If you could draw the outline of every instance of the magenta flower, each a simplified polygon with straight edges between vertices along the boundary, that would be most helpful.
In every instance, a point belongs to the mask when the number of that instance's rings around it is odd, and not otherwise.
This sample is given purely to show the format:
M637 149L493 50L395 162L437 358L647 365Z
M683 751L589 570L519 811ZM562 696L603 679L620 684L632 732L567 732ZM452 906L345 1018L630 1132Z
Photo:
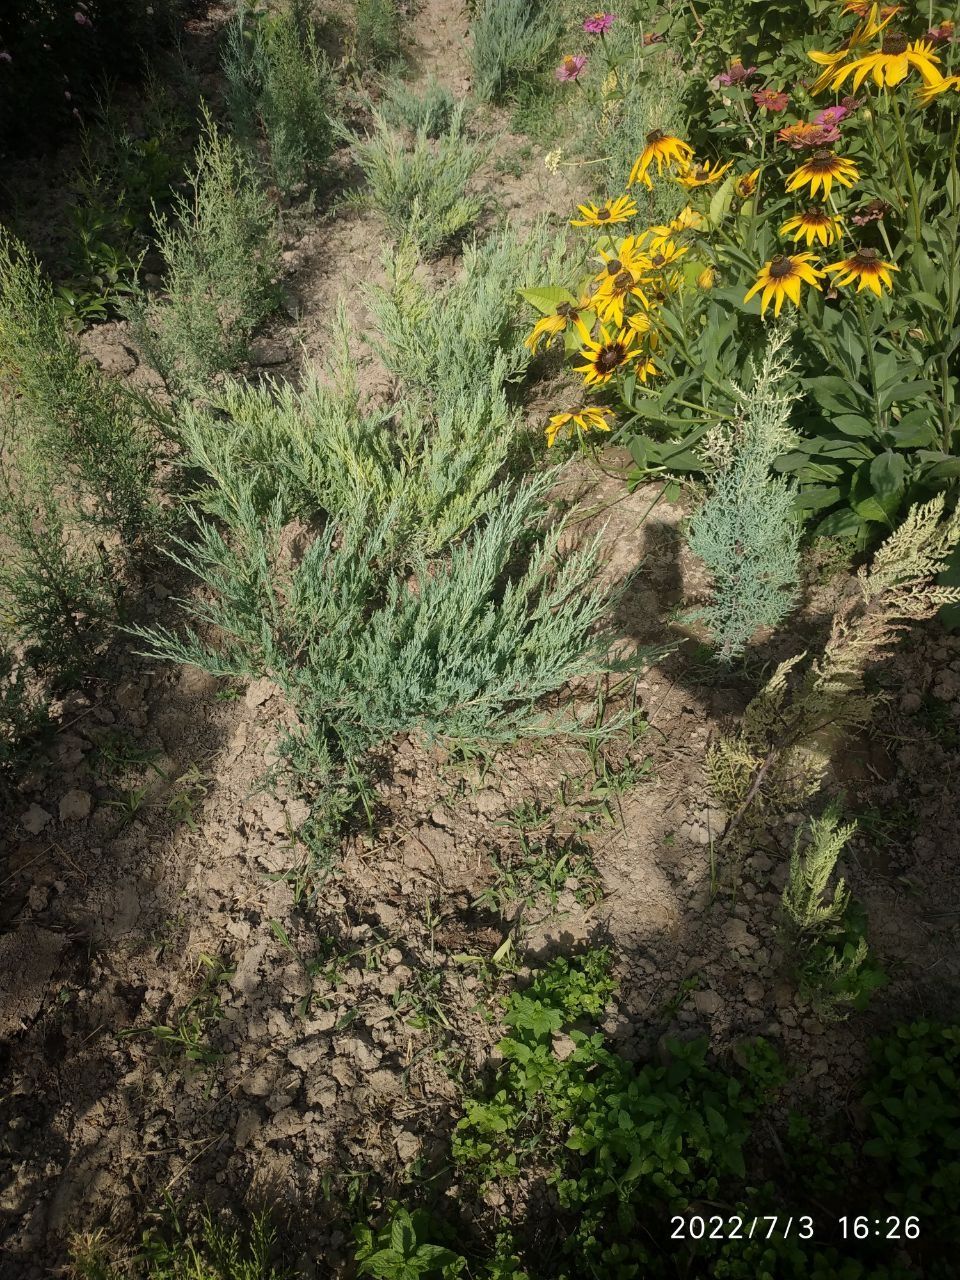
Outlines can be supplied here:
M726 71L718 76L718 83L727 87L745 83L755 75L758 69L756 66L744 67L740 59L735 59Z
M822 110L815 115L813 119L814 124L822 126L836 126L850 114L849 109L842 105L836 105Z
M76 23L82 26L92 27L93 25L89 17L85 14L78 10L73 14Z
M0 61L4 61L8 63L12 63L13 59L11 54L6 50L0 50Z
M583 55L568 55L556 70L556 77L560 82L576 81L587 67L587 58Z
M589 34L596 35L605 35L611 28L615 19L615 14L600 11L596 13L584 20L582 26L584 31Z

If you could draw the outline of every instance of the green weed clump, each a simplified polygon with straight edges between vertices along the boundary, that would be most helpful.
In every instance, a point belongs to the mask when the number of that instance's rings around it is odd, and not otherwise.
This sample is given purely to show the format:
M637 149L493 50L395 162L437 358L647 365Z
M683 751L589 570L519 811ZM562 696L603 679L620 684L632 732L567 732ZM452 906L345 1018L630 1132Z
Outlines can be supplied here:
M331 72L318 47L313 22L295 6L252 19L242 4L227 31L224 61L228 106L239 140L254 146L261 129L265 141L272 181L285 196L316 186L331 155L333 140L328 89Z
M773 336L751 389L742 393L741 418L731 434L714 441L723 454L708 497L692 518L689 535L689 547L704 561L712 576L712 600L693 615L705 621L723 663L739 655L759 628L776 626L789 614L795 602L799 575L800 526L795 515L795 486L772 472L775 459L790 448L795 438L789 426L790 409L797 398L791 380L792 366L780 355L788 335L781 330Z
M470 58L473 74L473 92L481 102L500 102L525 80L542 73L562 30L562 23L554 7L539 0L484 0L477 8L471 24Z
M251 335L275 307L278 299L279 251L272 207L247 155L207 115L188 194L177 196L172 216L160 215L156 223L157 244L167 264L166 293L162 298L139 299L131 310L141 342L158 370L171 387L181 389L206 385L218 375L236 368L247 356Z
M468 184L484 160L484 150L465 134L462 104L452 112L446 131L432 140L425 125L416 134L411 148L393 128L380 110L373 113L373 132L363 140L353 140L354 156L367 181L369 202L383 213L393 234L399 240L409 239L425 257L436 256L472 226L484 208L483 199L467 194Z

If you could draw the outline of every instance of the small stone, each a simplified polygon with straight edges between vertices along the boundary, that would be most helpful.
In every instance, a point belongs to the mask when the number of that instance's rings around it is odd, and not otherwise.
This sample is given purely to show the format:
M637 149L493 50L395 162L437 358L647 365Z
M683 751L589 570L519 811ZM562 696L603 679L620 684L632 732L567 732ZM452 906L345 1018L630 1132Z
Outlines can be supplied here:
M92 811L92 798L89 792L78 789L71 789L64 794L59 803L59 814L61 821L78 821L86 819Z
M901 710L908 714L917 712L920 708L922 704L922 700L919 694L912 692L908 692L903 694L900 700L900 706Z
M278 366L287 362L290 358L290 350L286 343L278 340L265 339L251 345L249 356L249 362L251 366L266 367Z
M311 813L310 805L301 799L294 799L287 802L285 807L286 817L291 831L297 831L305 824Z
M756 979L747 979L743 985L744 1000L753 1005L758 1004L762 1001L764 993L764 988L762 983Z
M266 678L262 678L252 682L248 687L245 696L245 705L250 709L254 709L262 705L280 691L274 682Z
M717 1013L722 1006L722 1001L719 995L711 990L694 992L693 1001L698 1013L705 1016L711 1016Z
M37 804L32 804L20 818L21 824L29 834L39 834L52 820L52 815Z
M400 1159L404 1164L412 1162L420 1152L420 1141L416 1134L406 1129L400 1132L395 1141L397 1152Z
M250 1073L242 1082L242 1089L248 1096L266 1098L271 1094L274 1082L272 1073L261 1067Z

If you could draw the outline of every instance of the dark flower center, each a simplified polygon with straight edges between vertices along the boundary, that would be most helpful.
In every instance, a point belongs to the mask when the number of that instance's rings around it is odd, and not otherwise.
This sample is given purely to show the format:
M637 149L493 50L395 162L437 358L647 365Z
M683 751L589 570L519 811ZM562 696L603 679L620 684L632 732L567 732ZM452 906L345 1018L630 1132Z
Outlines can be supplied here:
M596 217L598 221L608 220L612 215L610 209L602 208L597 211Z
M613 343L602 348L596 359L596 367L600 372L609 373L622 363L626 354L623 345L619 343Z
M618 275L623 269L623 264L617 259L615 258L607 262L606 267L609 275L614 276Z
M775 280L780 280L790 276L793 272L793 266L790 257L786 255L776 255L771 261L769 272L769 277Z
M834 153L828 150L822 149L813 152L809 163L811 167L818 172L831 171L834 167L836 163L836 157Z
M882 44L882 53L886 55L890 55L894 56L901 55L907 50L909 42L906 34L899 32L892 32L885 35Z
M651 259L652 265L659 268L666 264L666 257L660 253L656 253Z
M662 140L667 136L663 130L656 129L646 134L646 141L648 145L654 145Z
M853 263L860 268L873 268L880 260L880 255L878 250L870 248L859 248L853 259Z
M805 211L803 217L806 222L819 224L828 220L828 216L823 208L813 206L809 206Z
M614 287L620 291L624 291L634 286L634 276L628 271L624 270L617 275L614 280Z
M561 302L556 309L557 316L566 319L576 318L578 313L572 305L565 302Z

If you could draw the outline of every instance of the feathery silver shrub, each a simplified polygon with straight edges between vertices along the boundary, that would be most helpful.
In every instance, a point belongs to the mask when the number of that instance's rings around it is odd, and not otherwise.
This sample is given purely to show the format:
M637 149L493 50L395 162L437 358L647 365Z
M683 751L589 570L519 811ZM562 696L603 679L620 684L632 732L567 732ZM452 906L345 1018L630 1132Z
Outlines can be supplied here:
M400 79L393 80L387 86L380 105L382 114L389 124L397 128L405 128L415 135L422 131L428 138L438 138L449 130L456 108L456 101L452 93L431 75L422 93L418 94Z
M148 299L139 297L130 312L145 352L169 385L184 389L208 384L216 376L233 369L245 359L252 334L277 304L280 249L274 226L274 212L247 154L218 128L207 113L188 194L178 196L172 216L159 215L155 222L158 247L167 263L166 296Z
M516 367L516 288L529 279L519 244L506 241L514 275L499 274L501 296L451 285L432 296L436 311L459 315L468 336L470 381L454 385L446 378L427 377L418 360L399 357L404 370L398 402L389 409L365 411L356 386L349 328L339 319L336 365L301 388L228 386L211 409L196 405L186 411L182 439L191 464L205 477L192 502L193 534L177 543L174 557L204 584L204 596L183 603L193 625L184 636L156 629L136 632L149 652L226 676L270 676L288 694L301 725L291 742L290 760L337 814L348 804L366 752L402 730L467 741L494 741L575 728L573 720L545 712L542 700L569 680L609 669L609 635L601 626L608 595L598 584L597 546L562 554L563 525L551 515L548 494L554 475L516 482L502 464L519 420L504 396L503 382ZM477 271L486 250L475 250L466 272ZM388 354L393 343L383 334L372 341ZM533 238L535 252L549 244L542 232Z
M328 87L331 72L318 47L312 20L295 7L252 18L242 3L227 30L223 62L228 107L238 140L253 147L260 128L264 134L272 179L284 195L315 185L324 170L332 151L333 135L329 114Z
M473 75L473 93L483 102L500 101L525 78L542 72L562 30L562 20L553 6L540 0L483 0L477 7L471 23L471 42L469 53Z
M409 147L380 110L373 111L373 132L361 140L342 129L340 135L352 142L354 156L368 183L365 200L383 213L397 241L410 240L424 257L436 256L475 223L484 207L483 199L466 194L469 183L484 159L484 149L468 137L464 129L463 104L453 110L446 131L432 139L424 125L419 129Z
M794 511L795 491L790 482L772 473L774 460L789 448L793 438L787 421L796 396L790 363L781 355L788 336L783 330L775 330L751 389L740 393L743 408L732 437L724 442L728 453L714 479L712 491L690 521L689 546L705 563L712 576L713 600L692 615L704 620L725 663L739 655L759 628L776 626L793 609L799 572L800 525Z

